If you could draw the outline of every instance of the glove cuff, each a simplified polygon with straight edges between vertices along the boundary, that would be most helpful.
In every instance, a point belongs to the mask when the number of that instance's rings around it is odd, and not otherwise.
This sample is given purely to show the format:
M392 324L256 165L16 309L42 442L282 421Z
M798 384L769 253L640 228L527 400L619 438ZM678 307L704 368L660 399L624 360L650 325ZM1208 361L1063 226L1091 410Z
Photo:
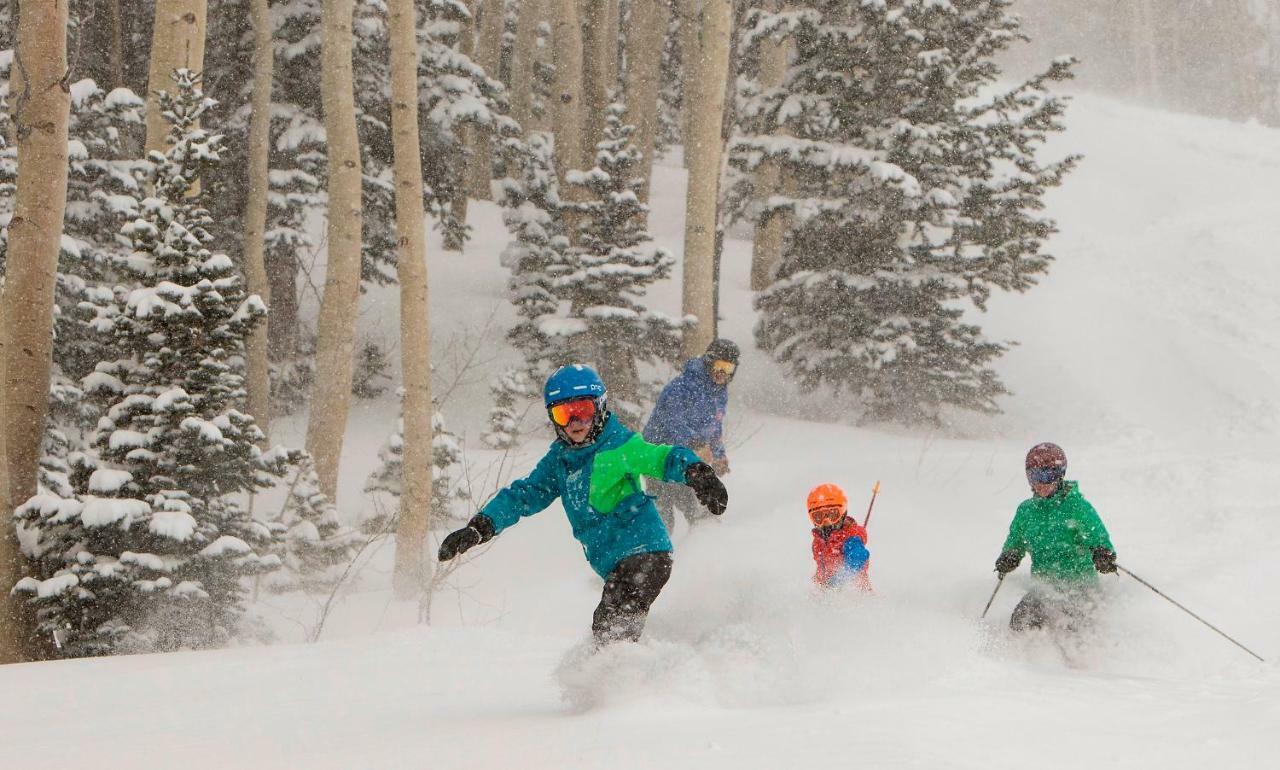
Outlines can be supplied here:
M487 516L483 514L476 514L468 523L468 527L475 529L480 536L480 544L486 543L496 535L496 530L493 521Z

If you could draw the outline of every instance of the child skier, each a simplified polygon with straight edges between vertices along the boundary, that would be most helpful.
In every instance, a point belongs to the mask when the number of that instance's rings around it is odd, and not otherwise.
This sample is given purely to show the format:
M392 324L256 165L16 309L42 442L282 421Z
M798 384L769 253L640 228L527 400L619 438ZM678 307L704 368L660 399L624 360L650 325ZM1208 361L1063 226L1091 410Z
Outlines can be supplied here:
M1013 611L1009 625L1015 632L1047 626L1074 631L1086 620L1096 600L1099 573L1116 573L1116 556L1107 531L1095 509L1080 493L1077 482L1065 480L1067 459L1063 450L1053 443L1041 443L1032 448L1025 458L1025 470L1033 495L1018 507L995 569L1001 578L1017 568L1025 554L1031 554L1034 584Z
M810 491L807 500L808 515L813 525L812 553L816 566L814 582L825 588L838 587L851 584L866 592L872 591L868 574L870 554L866 547L867 531L847 514L848 499L845 492L836 484L822 484Z
M446 536L439 549L438 560L447 561L561 499L575 538L581 543L590 566L605 580L601 601L594 612L592 630L597 643L639 639L650 607L670 577L672 543L651 498L644 494L640 475L688 485L712 514L721 515L727 506L728 494L712 468L686 447L651 444L622 425L608 410L606 387L596 372L584 365L569 365L554 371L544 387L544 402L558 438L528 476L499 491L465 527Z

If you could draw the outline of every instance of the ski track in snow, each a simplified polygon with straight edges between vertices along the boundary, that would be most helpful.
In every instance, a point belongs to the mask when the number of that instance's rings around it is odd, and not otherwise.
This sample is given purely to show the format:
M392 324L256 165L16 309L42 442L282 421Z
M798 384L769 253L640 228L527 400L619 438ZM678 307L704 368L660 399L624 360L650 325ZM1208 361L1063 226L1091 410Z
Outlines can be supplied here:
M1085 152L1082 166L1048 201L1062 231L1049 248L1059 258L1045 284L1025 295L996 296L981 321L991 337L1020 341L998 365L1014 395L996 419L962 415L945 431L859 426L842 398L799 398L774 365L748 345L728 415L731 507L723 519L676 530L676 571L653 611L644 641L586 656L581 652L599 589L557 505L468 556L432 607L432 626L418 626L416 605L390 600L390 547L379 548L338 603L319 645L300 644L317 615L318 600L268 596L259 612L287 644L207 652L11 666L0 670L3 767L192 768L777 768L831 765L883 768L1140 768L1271 767L1280 757L1280 609L1269 591L1280 579L1280 513L1274 445L1280 438L1280 264L1273 253L1280 236L1280 132L1079 97L1053 150ZM1074 477L1111 530L1122 563L1269 659L1261 665L1128 578L1104 577L1108 601L1093 631L1064 647L1044 638L1012 639L1003 626L1026 584L1026 566L1005 582L985 622L976 620L994 585L993 563L1016 505L1027 495L1020 467L1025 448L1042 439L1065 445ZM438 388L453 380L464 342L480 343L482 366L452 391L443 411L464 438L477 497L531 465L549 438L538 431L508 458L476 448L488 408L487 378L515 357L501 339L511 315L496 257L507 239L494 206L474 202L476 239L465 257L430 246ZM816 482L841 482L859 512L877 478L884 484L869 533L875 596L815 593L803 496ZM351 518L369 502L358 492L396 418L390 395L356 404L344 453L342 512ZM747 284L750 243L730 234L725 251L722 333L748 343L754 321ZM657 168L652 218L659 244L679 253L683 234L684 175L674 155ZM365 296L361 332L395 344L395 287ZM679 311L678 276L652 293L656 310ZM274 441L301 444L305 414L277 424Z

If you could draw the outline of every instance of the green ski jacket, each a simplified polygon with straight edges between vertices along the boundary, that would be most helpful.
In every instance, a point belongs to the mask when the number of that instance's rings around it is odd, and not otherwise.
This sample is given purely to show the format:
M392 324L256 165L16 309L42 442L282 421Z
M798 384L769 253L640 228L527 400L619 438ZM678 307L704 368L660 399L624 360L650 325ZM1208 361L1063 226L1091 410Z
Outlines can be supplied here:
M1032 497L1019 505L1003 547L1007 551L1032 555L1032 575L1057 583L1097 582L1097 573L1092 560L1092 549L1099 546L1114 550L1105 526L1094 508L1081 494L1076 481L1064 481L1058 492L1047 498Z

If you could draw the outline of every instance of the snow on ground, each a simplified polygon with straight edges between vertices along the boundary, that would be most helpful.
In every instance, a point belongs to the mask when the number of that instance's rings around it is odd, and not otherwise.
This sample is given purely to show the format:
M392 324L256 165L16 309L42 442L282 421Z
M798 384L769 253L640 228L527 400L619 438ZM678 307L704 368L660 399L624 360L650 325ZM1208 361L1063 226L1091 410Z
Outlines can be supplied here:
M748 349L730 405L731 507L723 519L676 533L676 572L653 611L646 640L585 659L580 650L599 589L557 507L525 522L466 560L435 599L430 625L417 625L417 605L393 601L387 591L390 547L379 548L332 610L319 644L300 643L314 627L319 601L264 597L259 611L287 644L212 652L10 666L0 670L4 767L83 765L105 768L766 768L858 765L879 768L1135 768L1270 767L1280 758L1280 608L1266 589L1280 581L1280 523L1274 443L1280 439L1280 266L1273 247L1280 239L1280 132L1078 98L1056 151L1084 151L1085 164L1049 202L1062 230L1052 247L1059 260L1046 284L1026 295L997 297L982 322L993 337L1021 341L998 365L1014 395L997 418L963 417L947 432L858 426L838 399L800 398L762 354ZM995 583L991 569L1015 506L1026 496L1020 461L1027 447L1044 439L1065 445L1073 473L1110 528L1121 562L1268 658L1262 665L1127 578L1105 578L1109 600L1094 631L1063 651L1047 641L1009 640L1003 624L1026 582L1025 567L1005 582L986 622L976 620ZM477 239L464 256L431 250L434 341L446 417L464 436L477 495L533 463L545 440L540 434L507 458L479 449L488 374L512 359L501 334L509 318L497 256L505 239L494 207L475 203ZM878 478L884 485L870 529L875 597L814 595L802 500L813 483L845 484L859 507ZM357 405L344 458L343 513L351 518L368 503L358 492L398 408L391 397ZM750 243L730 238L726 250L723 332L746 343L754 321L747 284ZM661 245L680 251L685 177L672 157L658 171L652 220ZM395 340L394 290L367 297L361 328ZM300 442L302 419L276 424L276 440ZM675 281L655 293L662 309L679 310ZM480 366L462 365L472 347Z

